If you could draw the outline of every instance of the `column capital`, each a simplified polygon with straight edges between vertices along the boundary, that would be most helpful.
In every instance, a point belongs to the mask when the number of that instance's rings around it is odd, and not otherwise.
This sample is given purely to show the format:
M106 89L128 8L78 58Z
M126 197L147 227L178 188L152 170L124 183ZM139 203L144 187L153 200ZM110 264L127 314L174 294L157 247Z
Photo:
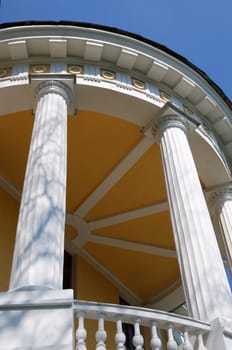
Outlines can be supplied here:
M66 100L67 106L71 106L72 96L72 92L69 86L62 82L63 81L55 80L43 80L36 88L34 93L34 97L36 104L40 98L46 94L51 93L55 93L61 96Z
M188 123L186 119L182 116L175 114L171 114L173 115L168 115L162 116L158 119L156 124L160 131L161 132L162 132L166 129L167 129L171 127L176 127L182 129L187 135L189 128Z
M189 126L188 122L184 117L177 114L171 114L169 115L161 116L156 120L153 123L152 128L152 132L153 136L160 138L165 130L172 127L179 128L184 131L185 134L188 134L189 130Z
M226 183L228 184L221 185L209 192L208 197L208 201L211 207L214 208L216 204L220 201L220 202L224 202L228 200L232 200L232 183Z

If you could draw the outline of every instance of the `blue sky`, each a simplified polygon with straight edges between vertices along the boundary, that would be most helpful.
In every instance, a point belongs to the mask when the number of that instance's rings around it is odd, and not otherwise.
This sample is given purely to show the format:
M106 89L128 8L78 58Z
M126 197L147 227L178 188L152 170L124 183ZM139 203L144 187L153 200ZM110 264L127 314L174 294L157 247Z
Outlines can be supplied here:
M81 1L73 0L1 0L0 17L0 23L27 20L64 20L88 22L112 26L139 34L165 45L185 57L204 71L220 86L230 99L232 99L232 71L231 67L232 61L232 0L223 0L219 1L207 0L116 0L87 0Z

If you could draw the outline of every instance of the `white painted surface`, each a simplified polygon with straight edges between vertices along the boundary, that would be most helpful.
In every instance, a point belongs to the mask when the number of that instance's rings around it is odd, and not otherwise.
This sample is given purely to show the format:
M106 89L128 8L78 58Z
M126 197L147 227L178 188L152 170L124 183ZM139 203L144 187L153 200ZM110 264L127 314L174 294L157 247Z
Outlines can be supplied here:
M27 167L18 222L10 284L10 289L18 288L28 286L45 286L49 288L62 289L64 241L65 207L66 185L66 179L67 109L68 89L65 84L56 82L44 82L38 89L38 101L36 111L35 120Z
M159 119L160 144L165 175L169 203L174 235L182 280L189 312L192 317L206 321L212 320L220 316L231 317L232 311L232 303L230 291L216 239L199 179L186 135L187 129L186 121L182 118L175 115L170 115Z
M232 270L232 188L231 184L230 184L220 187L211 194L210 202L213 208L216 218L216 219L219 224L220 231L224 247L226 254L228 264L231 272Z
M29 350L33 349L38 350L73 350L73 335L74 331L73 326L73 290L66 290L64 291L37 291L25 292L21 291L4 293L0 293L0 350Z
M225 350L231 350L232 348L232 341L231 322L229 323L230 329L228 327L228 321L224 320L225 319L216 318L211 324L212 329L209 337L207 343L207 350L218 350L216 349Z

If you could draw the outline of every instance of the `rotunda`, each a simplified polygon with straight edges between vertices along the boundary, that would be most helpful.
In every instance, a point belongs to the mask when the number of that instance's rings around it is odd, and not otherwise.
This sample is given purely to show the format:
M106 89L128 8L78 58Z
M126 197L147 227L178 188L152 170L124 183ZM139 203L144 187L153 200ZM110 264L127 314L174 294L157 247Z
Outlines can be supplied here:
M159 44L134 34L107 27L84 23L62 22L25 22L0 25L0 250L1 268L0 287L0 349L89 349L96 345L96 349L138 349L230 350L232 345L232 304L230 288L226 272L230 274L232 267L232 193L231 178L232 146L232 104L222 91L205 73L178 54Z

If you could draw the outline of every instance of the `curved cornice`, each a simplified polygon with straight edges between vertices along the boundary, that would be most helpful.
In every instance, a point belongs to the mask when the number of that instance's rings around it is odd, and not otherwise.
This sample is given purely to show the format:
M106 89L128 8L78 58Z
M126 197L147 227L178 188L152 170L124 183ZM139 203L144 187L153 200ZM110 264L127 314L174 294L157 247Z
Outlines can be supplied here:
M89 29L94 29L108 32L134 39L147 44L164 52L171 56L180 61L195 71L215 90L228 106L232 111L232 103L231 101L220 87L202 70L192 63L187 59L183 56L170 49L164 45L150 39L144 37L140 35L113 27L102 25L86 22L62 21L21 21L19 22L14 22L4 23L0 24L0 29L7 29L17 27L21 27L25 30L25 26L47 26L64 26L79 27Z

